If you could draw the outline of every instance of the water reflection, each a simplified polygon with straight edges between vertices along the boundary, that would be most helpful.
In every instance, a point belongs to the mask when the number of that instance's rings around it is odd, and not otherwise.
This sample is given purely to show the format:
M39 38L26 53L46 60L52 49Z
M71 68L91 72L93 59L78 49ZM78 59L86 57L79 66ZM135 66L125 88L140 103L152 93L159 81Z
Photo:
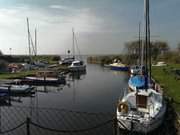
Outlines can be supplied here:
M68 80L67 84L70 89L71 87L73 91L73 95L72 98L73 104L76 104L76 87L75 86L78 80L82 80L85 79L86 73L88 72L85 71L83 72L78 72L70 73L68 76Z
M69 73L68 75L68 79L69 81L80 80L84 79L87 73L87 71L82 71L84 72L79 72Z
M125 90L123 89L127 87L128 74L124 72L113 71L106 68L106 69L98 65L92 64L88 64L87 67L87 72L73 73L71 73L67 74L66 78L66 82L65 86L64 84L56 86L38 86L36 87L34 95L21 96L11 97L11 104L14 105L27 106L44 107L63 108L73 110L93 112L113 112L115 109L116 102L118 101L119 97L122 97Z

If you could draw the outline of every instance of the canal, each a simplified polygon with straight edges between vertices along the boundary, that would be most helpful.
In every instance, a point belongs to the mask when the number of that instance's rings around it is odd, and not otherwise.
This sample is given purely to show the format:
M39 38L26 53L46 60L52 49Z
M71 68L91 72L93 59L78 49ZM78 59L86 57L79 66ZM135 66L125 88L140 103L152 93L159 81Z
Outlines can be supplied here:
M13 105L34 106L43 107L50 108L48 107L55 108L62 108L70 110L82 111L91 112L114 112L115 110L115 106L119 98L120 98L124 95L124 91L127 88L128 74L124 72L114 71L111 70L95 64L87 64L87 69L86 73L81 74L67 75L66 81L66 85L54 86L38 86L37 88L37 92L34 97L20 97L22 98L17 97L12 103Z
M116 128L114 124L115 123L114 118L116 111L116 104L119 98L122 98L125 93L126 95L128 78L128 73L124 72L114 71L95 64L87 64L87 72L83 74L75 74L77 75L68 74L66 80L67 81L66 85L52 86L38 86L36 89L37 91L34 96L30 97L13 97L11 101L12 106L0 106L0 133L17 135L32 134L44 134L48 135L57 134L90 135L94 135L98 134L107 135L115 134ZM161 135L162 133L165 135L175 135L176 131L174 124L173 113L169 110L171 112L166 114L164 123L155 131L148 135ZM121 131L118 132L120 133L115 135L125 135L128 133ZM27 120L28 117L30 121Z

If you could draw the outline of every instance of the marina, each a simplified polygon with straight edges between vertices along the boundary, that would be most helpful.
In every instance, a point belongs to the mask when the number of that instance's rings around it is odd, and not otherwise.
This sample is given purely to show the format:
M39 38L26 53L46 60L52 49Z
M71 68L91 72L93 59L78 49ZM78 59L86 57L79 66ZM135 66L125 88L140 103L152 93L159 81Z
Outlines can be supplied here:
M38 0L37 2L16 0L15 2L0 2L0 25L1 29L0 34L0 114L0 134L9 135L37 135L41 134L48 135L112 135L180 135L180 63L180 42L178 37L179 33L178 28L180 22L178 14L180 2L173 3L167 0L163 3L159 1L141 0L143 1L125 1L121 0L103 1L60 1Z

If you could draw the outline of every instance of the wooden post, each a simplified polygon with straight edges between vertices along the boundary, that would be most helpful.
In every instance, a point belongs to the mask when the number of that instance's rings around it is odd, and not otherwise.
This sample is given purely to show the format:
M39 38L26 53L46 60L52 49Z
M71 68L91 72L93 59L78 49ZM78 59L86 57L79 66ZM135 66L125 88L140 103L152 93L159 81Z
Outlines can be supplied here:
M8 86L8 104L11 105L11 96L10 98L11 94L11 86Z
M114 131L114 135L117 135L117 130L118 128L117 123L118 125L117 121L118 123L116 115L113 121Z
M30 135L30 118L28 116L26 122L26 127L27 135Z

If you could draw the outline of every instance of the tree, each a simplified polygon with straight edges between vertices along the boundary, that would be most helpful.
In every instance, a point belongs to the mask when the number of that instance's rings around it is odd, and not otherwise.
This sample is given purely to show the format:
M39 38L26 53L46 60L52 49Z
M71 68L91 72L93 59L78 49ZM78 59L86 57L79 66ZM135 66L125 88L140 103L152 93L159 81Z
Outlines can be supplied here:
M180 54L180 43L178 43L177 48L177 49Z
M140 45L138 40L134 41L132 41L125 43L125 48L127 52L127 53L129 56L129 60L132 61L138 61L136 60L141 58L140 57L142 54L141 55L142 49L141 50L142 46L143 45ZM159 55L163 55L162 56L168 52L169 50L169 46L167 42L161 41L155 41L150 43L151 49L151 57L155 60L157 59ZM141 44L143 44L143 41L140 41ZM132 63L131 61L130 63Z

